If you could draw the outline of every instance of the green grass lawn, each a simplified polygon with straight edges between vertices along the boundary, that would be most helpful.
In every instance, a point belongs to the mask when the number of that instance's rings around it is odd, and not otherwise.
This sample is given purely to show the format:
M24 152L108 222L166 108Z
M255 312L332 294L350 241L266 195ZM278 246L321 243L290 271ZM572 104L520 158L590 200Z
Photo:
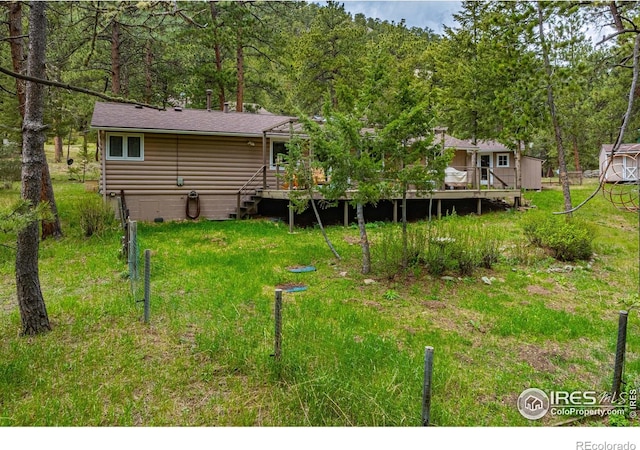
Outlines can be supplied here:
M600 195L575 214L595 227L595 256L592 263L562 264L527 246L520 223L529 213L549 214L563 207L559 189L526 194L535 209L447 219L434 228L455 220L457 225L497 234L502 242L500 261L490 270L477 270L470 276L444 280L416 270L404 277L383 278L379 264L374 267L375 284L365 284L360 271L358 232L356 228L328 227L328 233L344 259L335 261L317 229L299 229L291 235L285 223L258 221L139 224L140 248L152 250L150 325L142 322L141 286L132 295L124 261L118 258L121 232L117 228L99 237L84 238L78 226L78 206L91 192L60 174L54 186L66 236L59 241L47 240L41 244L40 279L54 331L38 337L19 337L20 325L13 274L14 251L0 245L0 424L7 426L263 425L420 426L424 346L435 347L432 422L439 426L508 426L550 425L567 419L548 417L536 422L524 419L515 408L516 399L523 389L608 391L611 386L619 309L638 292L638 215L618 211ZM272 360L274 286L287 283L307 283L308 291L284 294L282 359ZM630 312L625 380L637 386L640 379L640 327L636 309ZM394 225L376 224L370 228L375 261L385 233ZM587 197L594 185L573 187L574 204ZM290 273L288 266L314 264L316 272ZM17 189L0 191L0 206L19 195ZM607 418L581 422L590 425L609 425ZM13 237L1 236L0 243L12 245ZM429 224L410 224L414 230Z

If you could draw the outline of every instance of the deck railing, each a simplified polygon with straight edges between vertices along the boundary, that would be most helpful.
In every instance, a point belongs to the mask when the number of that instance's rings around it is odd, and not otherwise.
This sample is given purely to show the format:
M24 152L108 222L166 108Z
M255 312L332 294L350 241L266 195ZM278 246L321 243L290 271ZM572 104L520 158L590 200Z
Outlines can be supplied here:
M445 178L444 189L515 189L517 186L516 168L485 167L463 166L450 166L459 171L466 173L466 178L463 182L458 181L448 183Z
M452 189L473 190L484 189L517 189L517 177L515 168L460 166L450 166L460 172L466 173L466 177L453 181L445 179L444 183L439 189L449 190ZM281 181L286 165L279 158L275 164L275 190L288 190L294 188L288 184ZM242 188L238 192L238 208L241 208L242 197L247 195L258 176L268 169L263 165ZM255 194L255 187L252 193Z

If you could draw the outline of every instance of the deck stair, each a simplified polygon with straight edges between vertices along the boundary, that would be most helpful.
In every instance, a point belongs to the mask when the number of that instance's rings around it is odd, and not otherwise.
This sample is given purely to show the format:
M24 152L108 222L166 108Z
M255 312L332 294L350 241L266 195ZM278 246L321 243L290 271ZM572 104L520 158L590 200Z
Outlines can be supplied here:
M258 205L262 199L261 189L256 189L254 193L247 196L246 199L242 199L240 205L239 211L240 213L240 217L238 217L238 211L229 214L230 218L235 219L237 218L242 219L248 219L253 217L258 214Z

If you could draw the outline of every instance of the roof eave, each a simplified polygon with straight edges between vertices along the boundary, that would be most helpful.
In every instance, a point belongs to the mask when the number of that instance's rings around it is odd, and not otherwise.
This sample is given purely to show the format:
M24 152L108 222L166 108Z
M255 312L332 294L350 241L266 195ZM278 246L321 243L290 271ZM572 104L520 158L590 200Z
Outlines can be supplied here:
M152 129L140 128L115 127L100 126L91 125L90 128L97 130L111 132L147 133L162 134L198 135L213 136L241 137L242 138L260 138L264 135L262 132L258 133L244 133L222 132L191 130Z

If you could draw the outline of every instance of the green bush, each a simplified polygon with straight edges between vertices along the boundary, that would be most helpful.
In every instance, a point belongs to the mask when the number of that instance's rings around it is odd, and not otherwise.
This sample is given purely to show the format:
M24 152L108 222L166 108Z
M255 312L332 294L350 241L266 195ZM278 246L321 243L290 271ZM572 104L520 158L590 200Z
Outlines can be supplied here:
M93 235L99 235L115 226L117 222L115 218L114 212L111 206L103 201L100 197L93 195L84 199L78 204L79 220L79 225L85 237L89 237Z
M408 231L407 244L408 264L409 268L422 268L429 274L433 276L440 276L448 273L461 276L469 276L479 267L491 269L498 261L500 256L498 233L494 230L487 230L483 225L473 221L457 217L453 217L440 220L429 225L411 224ZM391 278L398 274L402 266L402 235L399 227L390 227L383 232L381 240L378 245L374 246L374 259L377 269L384 275Z
M526 237L533 245L545 249L557 260L564 261L587 260L593 255L592 243L594 234L592 229L587 224L572 218L561 216L551 216L543 217L539 215L533 215L523 222L523 229Z

